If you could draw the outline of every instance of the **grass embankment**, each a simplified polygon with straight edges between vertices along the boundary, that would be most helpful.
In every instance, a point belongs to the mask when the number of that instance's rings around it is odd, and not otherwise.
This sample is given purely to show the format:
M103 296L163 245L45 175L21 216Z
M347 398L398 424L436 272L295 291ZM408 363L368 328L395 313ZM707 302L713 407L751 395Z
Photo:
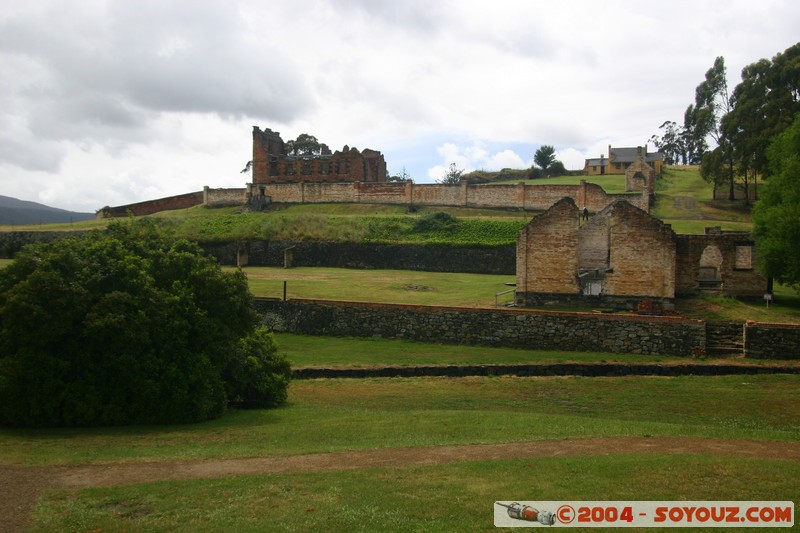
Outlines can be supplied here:
M292 382L287 406L273 410L232 411L218 420L179 426L28 430L0 429L0 455L4 464L31 465L88 464L180 459L263 457L369 449L616 436L691 436L796 441L800 439L800 402L795 401L800 379L797 375L736 376L655 378L631 377L607 378L522 378L508 377L312 380Z
M626 179L624 175L606 175L602 176L561 176L546 178L523 180L512 180L500 181L492 184L514 184L522 182L528 185L579 185L582 180L599 185L609 194L621 194L626 193Z
M173 227L179 236L194 240L215 242L241 239L316 240L348 242L445 243L460 245L477 245L514 244L519 229L535 214L511 210L501 210L420 206L410 211L406 205L331 204L273 205L266 212L249 213L240 208L213 208L197 207L159 213L152 216ZM748 208L741 202L712 201L712 186L701 179L698 167L667 167L657 185L657 199L653 214L671 224L677 233L703 233L706 226L721 226L725 229L749 230L751 226ZM607 193L625 193L625 175L609 175L605 176L564 176L524 181L532 185L577 185L583 179L601 186ZM0 231L66 231L106 227L108 220L92 220L71 224L0 227ZM504 183L516 183L520 180L512 180Z
M698 166L670 166L665 169L661 178L657 181L656 196L656 203L652 211L653 215L672 225L674 232L684 234L703 234L706 227L717 226L730 230L750 231L752 227L749 208L741 201L713 200L713 186L702 179Z
M39 508L35 531L164 531L187 532L246 531L315 531L338 532L414 531L436 532L493 531L493 507L496 500L576 500L657 501L662 500L797 501L800 496L795 480L800 476L800 462L717 457L695 455L672 456L635 454L585 457L514 459L491 461L474 461L436 466L412 466L400 468L372 468L352 471L241 477L210 480L162 482L109 489L90 489L77 492L61 491L51 494ZM697 528L692 531L715 531L719 529Z
M671 356L656 356L632 354L615 354L603 352L567 352L563 351L450 345L370 338L343 338L308 336L278 333L276 339L280 350L295 367L360 368L386 366L461 365L495 364L592 363L645 363L684 364L688 363L717 364L746 363L750 365L800 365L798 360L777 361L773 360L695 358L691 359Z
M704 377L587 379L583 378L437 378L303 381L291 383L288 406L275 410L231 412L217 420L184 426L57 430L0 430L0 454L6 463L56 465L184 459L262 457L358 450L595 437L676 435L790 441L800 440L800 404L795 401L800 375ZM373 531L378 530L492 530L492 502L505 499L666 500L790 500L800 497L796 483L800 462L639 452L635 454L464 461L444 465L380 467L332 472L292 473L187 481L165 481L121 487L53 491L37 508L35 530L174 530L178 531L279 530Z
M295 298L463 307L495 307L495 295L513 288L505 284L516 281L513 275L496 275L424 272L395 270L359 270L302 267L287 269L276 267L246 267L244 270L248 277L251 289L256 296L278 298L283 297L283 281L287 281L287 298ZM709 320L730 320L742 322L752 320L761 322L800 323L800 295L788 288L779 286L776 290L774 302L767 308L763 300L708 296L676 300L677 312L688 317ZM546 307L545 310L600 312L595 308L560 308ZM501 305L510 299L510 293L498 298Z
M510 289L506 284L514 281L514 276L453 273L441 273L394 270L359 270L301 267L289 269L274 267L247 267L242 270L247 274L251 290L255 296L277 298L283 297L283 281L287 281L287 298L294 298L463 307L495 307L495 295ZM762 300L707 296L689 299L678 299L676 303L677 310L686 317L717 321L727 320L743 322L747 320L780 323L800 323L800 295L788 287L777 286L774 301L768 309ZM600 311L592 308L578 309L571 307L560 310L589 312ZM499 296L500 305L509 300L510 294ZM11 260L0 259L0 268L10 264Z

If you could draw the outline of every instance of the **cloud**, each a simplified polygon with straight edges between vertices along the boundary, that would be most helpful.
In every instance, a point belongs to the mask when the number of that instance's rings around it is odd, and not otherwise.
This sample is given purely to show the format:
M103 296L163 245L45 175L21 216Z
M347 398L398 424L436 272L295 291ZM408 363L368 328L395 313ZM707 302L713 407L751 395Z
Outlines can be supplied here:
M91 209L211 186L242 186L238 171L249 158L251 125L280 130L286 139L309 132L336 149L344 145L382 150L393 173L405 168L417 180L439 179L453 161L463 169L528 167L538 145L551 144L567 168L582 168L584 157L597 157L608 145L642 145L664 120L679 120L715 56L724 55L732 88L743 66L794 45L800 18L800 4L789 0L721 0L643 4L621 0L608 0L601 8L581 0L546 3L518 0L438 2L423 0L307 0L301 3L248 0L38 0L34 2L5 2L0 7L0 168L4 194L59 199L58 206Z
M441 179L450 169L450 165L454 164L459 168L467 172L475 170L500 170L504 168L525 168L531 166L532 161L524 161L514 150L506 149L494 152L482 142L474 142L470 145L464 146L448 142L437 147L437 152L441 159L441 163L429 167L427 173L428 178L435 181Z

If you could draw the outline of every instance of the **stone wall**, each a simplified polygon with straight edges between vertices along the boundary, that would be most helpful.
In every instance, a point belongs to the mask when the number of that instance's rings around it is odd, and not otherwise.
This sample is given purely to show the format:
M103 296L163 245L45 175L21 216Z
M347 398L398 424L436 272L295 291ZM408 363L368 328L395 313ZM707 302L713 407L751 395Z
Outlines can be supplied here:
M767 279L755 270L756 250L752 235L746 232L721 231L717 228L706 228L706 235L677 235L676 280L676 295L693 296L705 291L720 295L755 297L762 297L767 290Z
M303 300L288 300L257 299L256 306L267 324L277 331L308 335L373 337L453 344L500 346L521 348L689 356L697 349L705 349L705 326L703 321L676 318L603 315L580 313L557 313L508 309L476 309Z
M536 217L520 231L517 243L517 292L523 294L541 293L546 294L560 293L569 294L577 294L581 291L576 274L578 265L579 211L574 201L568 197L559 201L546 212ZM545 303L534 298L520 303L524 305L540 305Z
M210 207L233 206L243 205L247 203L248 199L248 188L242 188L235 189L229 188L212 188L205 186L203 193L203 205Z
M745 343L745 357L764 359L800 359L800 324L771 324L747 322L744 329Z
M586 206L591 212L598 212L617 199L623 198L643 210L649 211L650 195L636 194L609 195L599 185L583 182L578 185L537 185L521 184L471 185L465 182L457 185L398 183L269 183L257 185L272 202L285 203L363 203L484 208L496 208L541 211L545 210L564 197L571 197L581 209Z
M204 250L217 258L220 263L229 265L254 266L284 266L284 251L292 248L293 266L326 267L364 269L395 269L437 272L455 272L515 275L515 245L493 246L454 246L438 244L417 245L403 244L314 242L310 241L258 241L254 240L237 243L200 243Z
M204 204L204 191L199 191L191 193L125 205L113 207L105 207L98 211L97 218L104 218L125 217L131 214L138 216L142 216L168 210L183 209Z

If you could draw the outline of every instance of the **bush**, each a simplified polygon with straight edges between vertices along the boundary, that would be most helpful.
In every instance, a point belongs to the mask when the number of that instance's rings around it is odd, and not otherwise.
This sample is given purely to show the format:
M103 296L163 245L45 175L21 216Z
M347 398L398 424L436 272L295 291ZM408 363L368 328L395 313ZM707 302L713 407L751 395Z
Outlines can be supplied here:
M250 364L250 356L260 361L275 351L270 336L256 330L258 320L243 273L223 273L213 258L205 256L197 245L170 237L152 221L142 220L130 223L112 223L107 233L96 232L26 248L11 265L0 271L0 424L20 426L70 426L192 422L220 416L237 393L248 385L237 368L246 367L265 374L246 377L259 385L251 403L274 405L285 399L286 371L281 365ZM269 402L258 402L259 395L270 398ZM270 385L280 390L265 391Z
M422 215L415 221L413 229L416 232L449 232L453 230L457 224L457 219L451 215L445 212L436 212Z

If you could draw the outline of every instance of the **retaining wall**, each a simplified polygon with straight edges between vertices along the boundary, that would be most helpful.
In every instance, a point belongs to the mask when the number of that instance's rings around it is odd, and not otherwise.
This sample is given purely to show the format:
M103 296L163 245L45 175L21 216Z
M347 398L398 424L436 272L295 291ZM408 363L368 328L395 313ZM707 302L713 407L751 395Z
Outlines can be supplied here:
M103 207L97 214L97 218L107 218L124 217L130 214L137 216L143 216L167 210L183 209L203 204L204 198L204 191L200 191L190 193L120 206L114 207Z
M365 269L393 269L438 272L455 272L493 274L505 274L513 277L515 273L515 245L458 247L438 244L416 245L404 244L346 243L308 241L258 241L254 240L238 243L200 243L204 250L214 256L223 264L247 266L284 266L284 251L292 248L293 266L327 267Z
M570 196L582 210L585 206L592 212L598 212L617 199L623 198L645 211L649 211L650 196L643 194L608 194L599 185L583 181L577 185L533 185L522 183L517 184L471 185L465 182L458 185L398 183L297 183L259 184L273 203L373 203L484 208L497 208L531 210L537 211L545 210L564 197Z
M303 300L256 299L256 307L263 315L266 323L278 331L309 335L372 337L442 343L524 348L688 356L705 347L705 325L703 321L679 318L599 315L583 313L559 313L510 309L478 309Z
M750 358L769 359L800 359L800 324L771 324L747 322L744 329L745 355Z

